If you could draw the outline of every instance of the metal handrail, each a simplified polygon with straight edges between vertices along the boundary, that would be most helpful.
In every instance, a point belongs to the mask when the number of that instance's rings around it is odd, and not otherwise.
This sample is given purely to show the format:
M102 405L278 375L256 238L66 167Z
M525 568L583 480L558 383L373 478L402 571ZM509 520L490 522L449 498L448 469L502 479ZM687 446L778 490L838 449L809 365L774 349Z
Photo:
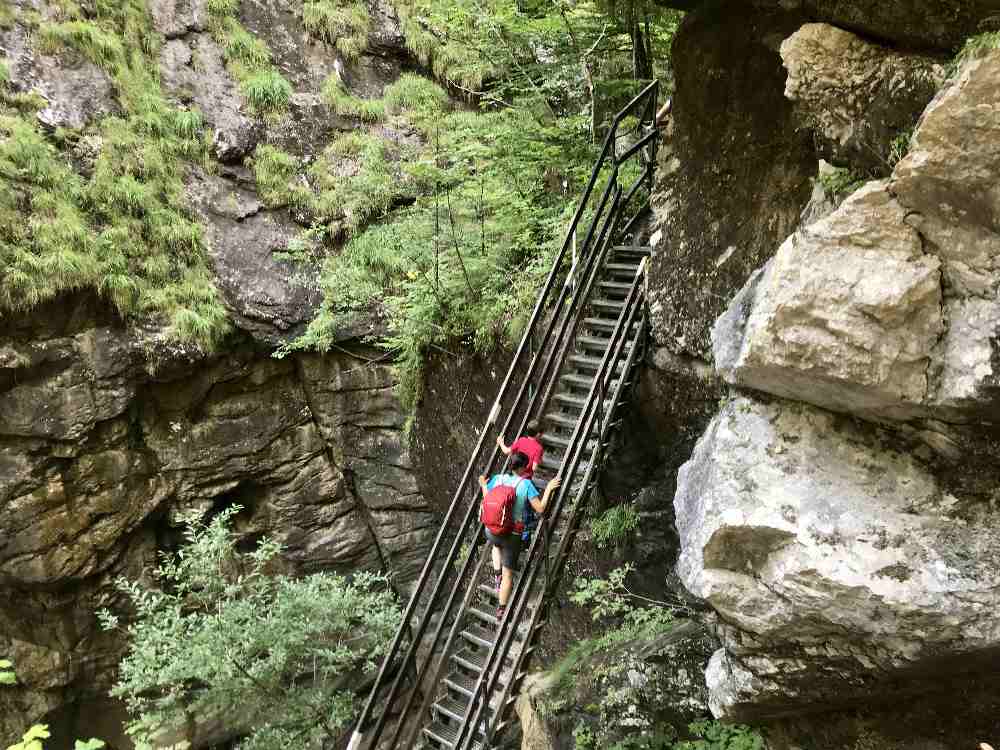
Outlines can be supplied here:
M584 410L571 438L560 472L567 480L567 485L556 490L555 508L551 516L546 513L540 523L558 525L571 483L569 479L574 477L587 443L591 438L598 406L594 396L603 397L604 381L614 375L614 365L621 356L625 340L625 333L633 323L645 268L643 260L641 272L636 275L625 304L622 309L600 367L588 394ZM527 580L521 580L512 593L512 599L498 627L498 633L477 683L455 742L457 750L467 750L474 738L473 728L480 722L482 713L488 704L514 640L516 627L511 627L511 622L519 622L539 570L535 562L540 537L536 536L529 547L525 567ZM602 425L601 432L592 451L592 457L575 497L574 518L589 490L590 479L597 466L593 458L599 450L606 425ZM570 530L568 526L559 546L557 557L562 558L569 542ZM529 636L539 613L537 608L528 631ZM489 727L485 735L489 739L493 728ZM619 383L624 380L627 373L623 373ZM557 561L555 571L561 567Z
M371 721L375 705L399 657L408 633L409 643L385 703L390 707L397 697L409 662L415 658L430 618L449 578L462 541L467 536L476 502L471 502L447 555L442 559L440 554L445 535L456 519L461 504L468 494L476 466L481 464L484 445L495 423L526 352L530 353L530 361L517 394L508 408L503 431L508 431L541 359L545 360L544 372L547 378L554 362L562 359L547 348L558 315L550 319L537 350L531 345L544 309L553 303L550 298L564 261L586 212L599 177L611 160L614 166L598 211L591 222L582 249L582 256L593 256L604 242L593 245L594 232L602 217L605 201L617 177L621 157L612 155L621 122L642 104L641 125L655 109L658 84L655 80L633 98L615 117L605 139L601 153L592 171L582 198L568 228L564 242L553 263L486 422L413 589L400 625L384 658L349 745L349 750L358 750ZM435 648L454 603L457 584L467 574L472 555L471 549L435 631ZM415 632L412 628L412 621L436 566L441 568ZM381 713L373 729L372 746L380 737L389 715L388 709ZM522 428L537 402L540 389L536 390L521 418ZM423 666L417 670L414 692L433 658L433 647ZM486 474L497 464L498 449L494 446L485 464ZM562 306L570 289L570 285L562 284L555 306ZM556 340L563 339L569 315L565 315ZM577 286L571 297L571 309L581 297ZM407 706L412 707L412 697Z

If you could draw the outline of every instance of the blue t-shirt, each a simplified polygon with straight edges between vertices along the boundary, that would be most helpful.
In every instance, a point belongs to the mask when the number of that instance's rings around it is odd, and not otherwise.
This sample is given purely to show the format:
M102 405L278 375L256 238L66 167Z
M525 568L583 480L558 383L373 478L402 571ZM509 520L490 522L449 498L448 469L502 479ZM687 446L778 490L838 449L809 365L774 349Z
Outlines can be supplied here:
M530 499L538 497L539 493L531 480L507 473L494 475L487 483L487 491L501 485L516 486L516 496L514 512L514 519L521 522L530 527L535 515L533 510L526 516L525 509Z

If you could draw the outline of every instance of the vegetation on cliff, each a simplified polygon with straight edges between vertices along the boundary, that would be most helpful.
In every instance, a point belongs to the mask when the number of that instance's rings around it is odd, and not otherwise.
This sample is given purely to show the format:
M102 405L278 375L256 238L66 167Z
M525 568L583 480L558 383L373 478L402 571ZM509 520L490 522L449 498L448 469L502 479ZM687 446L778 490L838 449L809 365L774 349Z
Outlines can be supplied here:
M135 609L126 629L130 649L120 666L119 680L111 694L124 700L134 719L128 730L139 749L162 745L162 739L176 734L179 742L192 722L210 736L212 724L223 718L226 737L241 736L241 750L281 750L292 747L317 747L339 734L354 714L358 676L375 668L399 622L400 612L383 577L361 572L349 579L333 574L313 574L299 579L277 574L279 545L263 539L252 552L240 552L229 523L240 508L234 505L207 522L189 520L185 534L186 544L177 557L164 558L154 573L159 588L150 588L135 581L119 580L119 587ZM118 628L118 617L106 611L101 614L107 628Z
M445 86L475 107L452 105L444 89L419 75L405 74L376 99L351 94L338 73L329 78L323 92L335 112L361 120L360 130L337 139L309 170L309 181L320 193L310 204L320 231L330 239L347 239L346 247L328 261L321 280L325 292L323 308L304 336L288 348L328 348L343 323L359 310L376 309L387 319L391 335L380 343L395 351L404 402L412 405L420 395L421 360L429 347L446 349L458 339L485 350L517 336L564 233L595 156L594 133L600 134L600 122L639 87L633 76L652 74L652 66L637 66L634 44L638 32L645 55L655 47L663 60L679 15L637 2L614 7L597 3L521 4L509 1L433 3L407 0L398 4L408 46ZM286 200L309 200L304 189L288 187ZM416 134L416 139L384 139L385 131ZM256 178L266 192L274 173L266 170ZM289 187L292 170L277 179ZM644 30L636 31L635 18L645 19ZM288 160L269 153L272 164ZM324 174L337 176L324 188Z
M168 336L193 341L211 349L230 328L208 268L202 230L187 208L182 177L185 164L201 163L208 157L200 114L170 104L161 91L155 69L157 43L143 0L95 2L92 15L86 19L76 2L62 0L56 21L34 20L42 48L55 54L78 54L107 71L114 84L123 114L104 118L87 133L60 130L45 133L33 115L45 102L37 97L17 95L7 87L7 75L0 76L3 94L0 106L0 282L0 311L23 311L67 291L90 288L109 300L124 318L152 315L165 317ZM88 136L100 145L85 173L77 169L73 159L86 152Z

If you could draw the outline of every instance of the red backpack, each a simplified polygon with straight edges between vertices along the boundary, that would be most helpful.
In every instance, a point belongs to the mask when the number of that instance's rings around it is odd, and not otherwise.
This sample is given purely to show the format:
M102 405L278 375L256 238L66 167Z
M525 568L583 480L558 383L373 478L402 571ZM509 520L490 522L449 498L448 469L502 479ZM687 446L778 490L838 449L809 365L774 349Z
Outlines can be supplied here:
M487 492L483 499L481 510L481 519L485 527L493 534L498 536L508 534L514 531L516 527L514 512L517 488L523 479L513 486L502 484L497 485Z

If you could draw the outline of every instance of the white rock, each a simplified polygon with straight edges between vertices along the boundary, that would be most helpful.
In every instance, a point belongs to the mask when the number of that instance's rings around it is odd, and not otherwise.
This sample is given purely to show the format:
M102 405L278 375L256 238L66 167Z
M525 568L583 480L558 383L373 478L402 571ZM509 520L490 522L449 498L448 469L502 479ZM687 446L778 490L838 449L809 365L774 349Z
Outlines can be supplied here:
M715 713L732 718L778 715L792 705L798 710L833 706L868 693L875 679L903 679L907 671L948 653L948 659L935 667L938 673L965 668L1000 639L1000 620L988 615L1000 607L1000 570L993 564L1000 549L1000 529L976 519L964 524L949 516L957 505L941 489L930 472L907 451L891 447L887 433L806 405L777 402L766 405L741 397L724 406L696 447L691 460L680 469L674 505L682 549L677 570L686 588L712 605L727 625L722 634L727 657L717 653L707 673Z

